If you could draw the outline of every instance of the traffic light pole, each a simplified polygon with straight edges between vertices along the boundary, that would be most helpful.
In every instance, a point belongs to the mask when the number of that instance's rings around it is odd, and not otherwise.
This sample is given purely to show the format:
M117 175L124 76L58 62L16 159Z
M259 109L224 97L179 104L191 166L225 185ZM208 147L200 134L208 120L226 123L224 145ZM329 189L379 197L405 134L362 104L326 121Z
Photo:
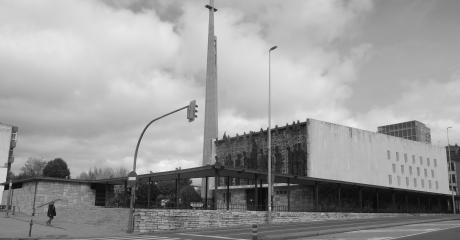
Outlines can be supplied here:
M147 128L153 123L158 120L175 113L185 109L189 109L192 108L192 103L194 112L196 108L197 107L194 100L188 105L180 108L154 119L147 124L143 130L138 140L135 151L134 157L133 168L133 172L137 171L136 170L136 164L139 146ZM129 216L128 230L126 231L131 234L134 230L134 215L133 217L134 212L135 190L136 186L135 185L131 187L130 207ZM189 118L189 121L193 121L194 119Z

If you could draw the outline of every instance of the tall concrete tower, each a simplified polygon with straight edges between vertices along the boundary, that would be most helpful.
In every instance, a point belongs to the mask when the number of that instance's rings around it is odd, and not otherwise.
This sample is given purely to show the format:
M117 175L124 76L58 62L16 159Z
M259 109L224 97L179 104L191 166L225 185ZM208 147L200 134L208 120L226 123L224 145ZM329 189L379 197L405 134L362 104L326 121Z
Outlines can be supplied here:
M214 0L210 0L210 4L205 7L209 9L208 43L207 54L206 88L205 103L204 139L203 146L203 157L202 166L214 164L215 160L213 158L213 140L218 137L218 112L217 66L217 40L214 34L214 14L217 10L214 6ZM216 179L212 178L202 179L201 196L207 200L208 198L208 188L214 188Z
M214 34L214 14L217 10L214 6L214 1L210 0L210 4L205 7L209 9L209 24L208 37L207 60L206 83L205 108L204 133L203 154L203 165L212 164L216 161L212 158L212 141L218 137L218 110L217 68L217 40Z

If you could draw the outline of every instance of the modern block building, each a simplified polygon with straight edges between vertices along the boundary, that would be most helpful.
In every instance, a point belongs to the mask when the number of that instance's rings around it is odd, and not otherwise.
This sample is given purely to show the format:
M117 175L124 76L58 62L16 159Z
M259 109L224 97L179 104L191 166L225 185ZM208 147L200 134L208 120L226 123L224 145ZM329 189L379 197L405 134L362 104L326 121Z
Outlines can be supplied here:
M8 180L12 162L14 161L14 156L13 151L16 145L17 136L18 128L16 127L1 123L0 124L0 182L4 182ZM3 188L0 188L0 199L2 198Z
M460 183L458 177L460 174L460 168L459 170L460 162L460 146L456 145L450 145L448 148L446 145L446 153L448 158L449 156L449 148L450 150L450 157L451 163L449 167L449 178L450 180L449 185L450 183L449 189L457 194L458 194L458 186L460 186Z
M426 205L433 205L437 196L442 196L444 201L449 201L445 197L450 195L447 174L447 164L445 151L442 147L392 136L310 119L305 121L272 129L272 168L276 176L275 187L274 205L284 206L289 205L289 209L304 210L333 208L365 208L369 211L378 210L390 210L399 211L420 205L420 201L424 201ZM216 161L225 167L267 172L267 131L261 129L259 132L253 132L233 137L225 137L216 142L217 153ZM239 205L255 203L265 208L266 183L247 179L220 178L219 182L222 202L229 201ZM282 180L284 176L291 179L305 179L299 184L292 184ZM226 185L230 185L230 196L226 195ZM255 191L253 185L258 185L259 189Z
M418 121L414 120L415 121L411 121L393 124L381 126L378 127L378 133L381 133L397 137L401 137L407 139L420 142L431 143L431 136L430 129L424 124Z

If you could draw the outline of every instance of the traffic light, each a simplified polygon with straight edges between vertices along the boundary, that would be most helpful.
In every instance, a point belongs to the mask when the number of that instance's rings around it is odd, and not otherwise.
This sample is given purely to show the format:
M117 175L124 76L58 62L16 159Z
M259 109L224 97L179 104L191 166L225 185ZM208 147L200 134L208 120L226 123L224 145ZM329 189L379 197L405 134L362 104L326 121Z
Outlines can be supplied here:
M187 119L191 122L195 120L196 117L197 119L197 115L198 109L197 111L198 105L196 104L196 100L192 100L189 105L187 109Z

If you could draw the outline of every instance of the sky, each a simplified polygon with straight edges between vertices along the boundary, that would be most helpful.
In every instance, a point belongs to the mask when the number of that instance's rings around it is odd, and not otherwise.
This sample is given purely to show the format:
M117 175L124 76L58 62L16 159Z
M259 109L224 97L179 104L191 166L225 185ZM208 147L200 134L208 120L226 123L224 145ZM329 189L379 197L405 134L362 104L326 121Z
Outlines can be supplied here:
M132 168L135 145L144 126L152 119L188 104L190 100L196 99L199 107L198 120L189 123L183 111L156 122L147 130L139 150L138 172L142 173L200 166L202 159L204 104L208 19L207 0L99 0L0 0L0 122L18 126L19 132L13 171L17 174L28 158L53 159L59 157L67 162L73 178L93 167ZM453 126L449 133L452 144L460 141L460 55L458 51L460 43L460 1L450 0L442 1L300 0L284 1L280 0L228 1L216 0L215 31L217 37L219 125L219 136L241 134L267 127L268 80L268 49L275 45L279 46L272 54L272 125L282 125L311 118L374 131L380 125L412 120L424 122L431 130L433 145L446 145L446 127Z

